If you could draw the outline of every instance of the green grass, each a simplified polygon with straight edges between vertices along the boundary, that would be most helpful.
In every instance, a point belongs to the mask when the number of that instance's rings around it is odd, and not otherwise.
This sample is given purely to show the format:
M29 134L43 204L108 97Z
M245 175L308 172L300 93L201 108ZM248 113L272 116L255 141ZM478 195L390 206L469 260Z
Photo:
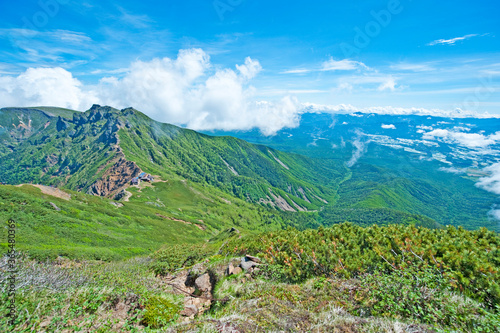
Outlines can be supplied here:
M45 195L37 188L26 186L19 187L7 186L0 186L0 217L4 224L10 217L17 223L16 246L21 250L27 251L38 258L54 258L58 256L106 260L117 259L151 252L165 243L202 242L209 234L200 230L196 226L164 219L155 215L156 209L147 205L127 204L119 208L112 205L111 200L71 191L72 197L69 201ZM6 229L2 228L2 247L6 247ZM55 203L62 211L54 210L49 202Z

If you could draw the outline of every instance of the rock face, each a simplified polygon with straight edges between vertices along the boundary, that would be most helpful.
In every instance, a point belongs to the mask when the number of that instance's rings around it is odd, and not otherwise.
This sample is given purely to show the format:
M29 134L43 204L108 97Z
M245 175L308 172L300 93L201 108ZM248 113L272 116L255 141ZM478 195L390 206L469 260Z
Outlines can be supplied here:
M127 196L127 191L124 190L126 189L121 189L123 190L118 191L114 197L113 199L115 200L119 200Z
M109 196L116 193L129 183L132 178L140 174L141 170L134 162L128 161L122 156L120 156L116 159L110 161L106 167L108 168L100 179L98 180L89 188L88 193L91 194L101 196Z
M56 126L57 131L63 131L67 129L69 125L67 125L69 124L65 121L59 116L57 121Z

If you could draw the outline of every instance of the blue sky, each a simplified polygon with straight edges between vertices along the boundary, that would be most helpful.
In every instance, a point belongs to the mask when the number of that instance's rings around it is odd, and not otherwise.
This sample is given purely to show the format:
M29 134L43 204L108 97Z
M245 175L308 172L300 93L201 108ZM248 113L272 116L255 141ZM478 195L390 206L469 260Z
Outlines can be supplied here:
M85 110L94 102L137 107L160 120L187 124L194 128L205 127L246 127L241 124L232 125L245 109L248 128L265 122L267 113L279 126L293 124L297 111L307 106L326 109L346 105L354 109L385 108L390 111L416 109L452 111L458 109L474 112L500 114L500 25L498 1L412 1L408 0L370 1L311 1L307 2L246 0L166 1L100 1L42 0L38 1L2 1L0 7L0 106L46 103ZM181 88L167 100L162 100L166 87L176 90L176 82L182 82ZM140 84L140 75L155 76L152 83ZM234 96L225 99L224 92ZM291 119L283 122L282 116Z

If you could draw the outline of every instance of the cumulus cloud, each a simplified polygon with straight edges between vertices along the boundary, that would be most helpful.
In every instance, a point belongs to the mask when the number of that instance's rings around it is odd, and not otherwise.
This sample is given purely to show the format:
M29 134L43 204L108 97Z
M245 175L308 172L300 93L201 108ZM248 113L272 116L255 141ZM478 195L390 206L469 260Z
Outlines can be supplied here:
M490 174L489 176L480 178L476 185L478 187L490 192L500 195L500 163L496 163L482 169Z
M393 124L382 124L381 127L383 129L396 129L395 125Z
M445 142L457 143L463 146L471 148L483 148L493 144L498 140L500 132L496 132L496 133L488 136L480 133L468 133L446 130L448 129L436 129L429 132L423 133L423 139L430 140L434 140L439 139Z
M91 101L97 99L93 92L82 90L82 83L69 72L62 68L30 68L18 76L0 76L0 100L3 106L24 106L45 105L56 106L80 110L92 104Z
M83 111L95 103L109 105L119 108L133 106L159 121L185 125L196 130L222 129L227 130L258 128L266 135L270 135L282 128L299 126L299 103L294 97L285 96L274 101L258 101L256 89L251 85L251 81L262 69L259 61L247 57L243 64L230 68L214 68L210 61L210 57L201 49L180 50L177 58L157 58L150 61L136 61L119 76L104 77L96 85L84 85L68 71L61 68L31 68L19 76L0 76L0 103L4 106L22 106L45 105L65 107Z

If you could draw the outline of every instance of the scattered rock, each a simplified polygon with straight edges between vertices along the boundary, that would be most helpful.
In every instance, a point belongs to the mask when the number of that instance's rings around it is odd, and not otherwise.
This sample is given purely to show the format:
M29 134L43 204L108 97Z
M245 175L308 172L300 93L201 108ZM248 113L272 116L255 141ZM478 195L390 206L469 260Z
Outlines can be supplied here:
M207 273L204 274L200 276L195 280L195 284L196 288L203 292L210 292L212 287L210 280L210 275Z
M123 188L122 190L117 193L114 197L113 199L115 200L119 200L125 197L127 193L126 192Z
M260 258L249 255L245 255L245 258L256 263L261 263L261 262Z
M198 308L194 305L186 305L182 311L180 313L181 316L188 317L194 317L197 313L198 315Z
M52 202L49 202L50 205L57 211L61 211L61 209L56 205Z
M241 267L237 267L235 268L234 269L233 274L236 275L242 272L242 268Z
M227 268L226 275L230 276L230 275L234 274L234 269L235 269L232 263L229 263L228 267Z
M165 279L168 285L172 286L173 288L173 292L176 294L180 294L184 295L194 293L195 289L193 285L194 284L191 280L191 278L186 270L180 272L175 276L167 276Z
M251 260L246 257L244 257L241 262L240 265L240 267L244 270L248 270L252 268L253 267L258 265L257 263Z
M210 306L212 301L206 297L185 297L184 306L185 308L190 307L195 307L197 310L197 314L201 314L211 307Z

